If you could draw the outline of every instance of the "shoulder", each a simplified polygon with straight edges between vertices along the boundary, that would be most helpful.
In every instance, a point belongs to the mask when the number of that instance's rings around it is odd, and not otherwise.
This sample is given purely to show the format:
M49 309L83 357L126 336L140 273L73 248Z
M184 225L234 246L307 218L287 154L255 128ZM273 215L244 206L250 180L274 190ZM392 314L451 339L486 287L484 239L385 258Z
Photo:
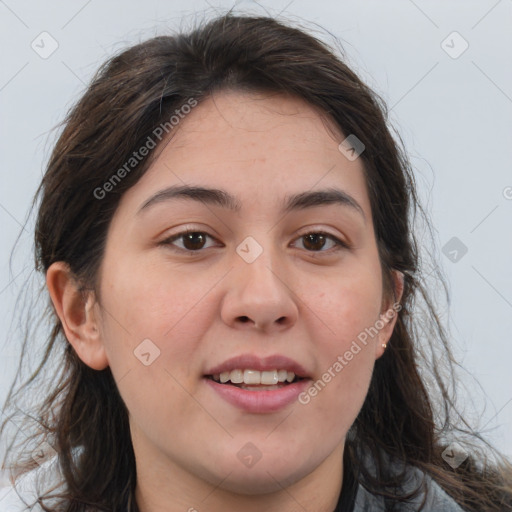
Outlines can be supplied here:
M14 486L9 486L0 488L0 512L24 512L29 510L29 506L32 504L33 500L29 500L25 499L22 495L20 497L19 491L16 490ZM34 508L33 510L39 512L41 509Z
M57 482L59 474L57 470L57 456L46 461L36 468L18 477L14 484L10 483L6 486L0 487L0 512L41 512L44 510L37 503L40 487L44 491Z
M424 501L422 512L465 512L454 499L449 496L431 477L420 470L414 467L409 466L406 480L403 486L403 492L407 493L421 486L423 490L417 496L407 503L398 504L396 510L400 512L414 512L419 510ZM371 493L359 483L356 498L354 512L359 512L370 510L377 512L383 512L387 509L385 499L381 496L375 495Z
M35 484L37 473L41 470L37 469L38 470L33 470L25 474L17 480L15 484L9 484L1 488L0 489L0 512L24 512L30 510L30 508L37 500L35 489ZM37 506L31 509L35 512L39 512L43 509Z

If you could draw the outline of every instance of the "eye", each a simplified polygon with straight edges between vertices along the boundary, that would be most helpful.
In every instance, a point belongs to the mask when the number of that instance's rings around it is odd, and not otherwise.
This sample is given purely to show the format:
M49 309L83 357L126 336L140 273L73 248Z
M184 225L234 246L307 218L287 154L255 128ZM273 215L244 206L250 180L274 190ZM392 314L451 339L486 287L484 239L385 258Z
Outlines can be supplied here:
M212 245L208 246L206 244L207 239L216 240L212 236L207 233L191 229L176 234L160 242L160 245L170 246L174 250L181 252L199 252L203 249L212 247ZM349 245L336 237L328 233L319 231L320 232L311 232L300 236L297 240L302 240L304 249L309 252L333 252L344 248L348 249ZM178 241L182 242L181 246L176 243ZM331 247L328 247L330 242Z
M197 252L205 248L205 243L208 237L213 240L215 238L204 232L192 230L188 230L176 234L171 237L166 239L161 242L162 245L170 246L174 249L180 251ZM175 241L182 239L183 246L176 246Z
M310 252L330 252L330 250L335 251L345 248L346 249L350 248L348 244L340 240L336 237L328 233L322 232L311 232L303 235L297 239L303 241L303 245L306 250ZM331 243L331 247L326 250L322 250L326 245L329 240Z

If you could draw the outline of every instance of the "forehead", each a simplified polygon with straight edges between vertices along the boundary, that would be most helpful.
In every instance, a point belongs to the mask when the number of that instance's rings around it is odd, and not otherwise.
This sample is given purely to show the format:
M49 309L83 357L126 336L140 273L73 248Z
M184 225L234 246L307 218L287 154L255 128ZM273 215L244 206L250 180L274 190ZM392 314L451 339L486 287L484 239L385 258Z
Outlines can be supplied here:
M345 136L326 116L322 116L319 110L298 98L276 94L223 91L208 97L181 118L148 171L128 195L137 195L139 200L163 187L189 184L200 185L228 190L235 196L242 199L242 209L281 205L283 196L319 189L341 188L354 197L370 218L370 210L361 158L350 162L339 150L338 146Z
M342 134L332 121L317 108L294 96L272 93L229 91L216 92L205 99L185 117L172 137L170 145L173 149L208 142L220 143L224 152L235 153L239 151L248 152L248 156L264 157L265 152L276 149L282 152L291 151L304 153L305 150L318 150L330 152L336 149ZM268 146L261 148L260 142L272 143Z

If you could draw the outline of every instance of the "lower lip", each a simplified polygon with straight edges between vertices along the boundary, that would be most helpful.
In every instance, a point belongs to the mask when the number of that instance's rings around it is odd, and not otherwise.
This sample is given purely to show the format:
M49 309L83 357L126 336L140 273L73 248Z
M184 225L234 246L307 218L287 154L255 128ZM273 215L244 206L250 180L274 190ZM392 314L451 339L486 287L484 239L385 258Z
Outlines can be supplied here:
M277 411L297 400L299 395L310 385L310 379L305 379L286 385L281 388L267 391L251 391L236 387L231 385L221 384L209 378L205 378L208 384L225 400L231 404L245 411L253 413L269 413Z

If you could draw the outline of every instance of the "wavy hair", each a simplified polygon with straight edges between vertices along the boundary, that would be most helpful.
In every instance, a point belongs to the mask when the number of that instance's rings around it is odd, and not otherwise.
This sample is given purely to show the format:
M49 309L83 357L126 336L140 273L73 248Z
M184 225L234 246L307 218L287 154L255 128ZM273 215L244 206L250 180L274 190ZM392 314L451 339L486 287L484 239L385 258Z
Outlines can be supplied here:
M123 194L139 180L151 164L155 152L144 158L100 200L94 195L162 123L192 97L199 103L215 91L228 90L270 92L295 96L314 106L344 134L355 134L366 146L361 155L386 291L391 291L391 272L396 269L404 274L402 308L385 354L376 362L367 397L346 441L346 452L359 482L371 492L385 497L388 504L406 500L421 490L397 497L406 472L390 473L389 459L415 466L438 482L466 511L500 511L512 503L510 464L504 457L487 461L483 452L477 453L466 444L482 440L458 414L450 379L454 364L446 333L427 290L418 242L413 227L418 212L427 218L418 199L412 168L399 135L394 137L388 127L388 111L383 99L360 80L333 48L307 32L270 17L234 15L230 12L202 22L189 32L151 38L122 51L102 65L77 103L69 110L32 205L38 211L35 234L35 268L44 275L53 262L65 261L84 291L95 290L109 224ZM14 411L2 425L1 434L18 410L24 417L22 442L10 447L5 460L18 476L37 465L31 457L32 449L45 441L56 450L65 488L53 497L59 500L59 510L74 512L89 510L138 510L135 500L136 468L129 427L128 413L109 368L97 372L83 363L67 340L44 286L41 291L47 305L43 321L50 322L44 353L37 369L16 391L12 385L4 409ZM451 436L456 434L471 455L455 470L441 458ZM17 405L34 388L45 400L24 413ZM23 344L22 361L28 340L39 345L41 340L30 333L30 324ZM361 453L368 453L377 466L372 471L364 465ZM56 510L45 503L51 497L49 492L38 499L45 511ZM43 380L45 370L49 376L46 388ZM444 283L438 268L435 275Z

